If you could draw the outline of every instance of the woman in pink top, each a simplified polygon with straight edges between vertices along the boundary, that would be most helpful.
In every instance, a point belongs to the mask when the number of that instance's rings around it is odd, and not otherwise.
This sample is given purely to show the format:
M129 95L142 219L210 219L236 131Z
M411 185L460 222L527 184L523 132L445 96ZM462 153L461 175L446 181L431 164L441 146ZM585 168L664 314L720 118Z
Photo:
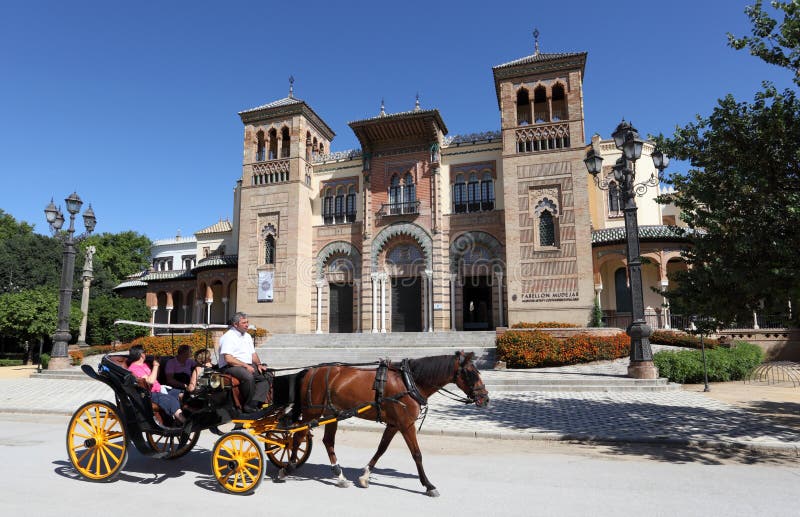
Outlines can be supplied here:
M144 378L151 387L151 398L157 404L177 421L182 424L185 422L185 418L180 407L179 394L179 390L172 390L162 394L162 386L157 380L159 365L158 360L154 358L152 371L145 362L146 356L142 345L135 345L129 351L129 355L127 360L128 368L135 377L140 378Z

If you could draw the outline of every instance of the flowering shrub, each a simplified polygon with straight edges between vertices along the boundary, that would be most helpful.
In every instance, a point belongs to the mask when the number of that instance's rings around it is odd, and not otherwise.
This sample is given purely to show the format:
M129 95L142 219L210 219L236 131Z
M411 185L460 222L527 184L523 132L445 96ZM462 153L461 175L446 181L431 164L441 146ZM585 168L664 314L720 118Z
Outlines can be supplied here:
M214 346L214 340L210 335L207 342L205 332L201 331L186 335L175 335L173 340L173 336L147 336L134 339L126 348L136 345L143 345L146 355L155 356L174 356L177 352L178 347L184 344L190 345L192 352ZM122 346L116 349L122 349Z
M574 324L559 322L519 322L512 325L511 328L578 328L581 326Z
M73 350L68 352L70 359L71 365L75 366L76 365L81 365L84 356L83 355L82 351L78 350Z
M254 339L264 337L268 335L269 333L266 329L258 327L254 328L256 329L249 329L248 332Z
M699 337L683 332L671 331L655 330L649 338L650 344L668 345L689 348L701 348ZM719 340L705 337L703 341L706 348L714 348L720 345Z
M529 368L543 366L557 366L602 360L615 359L628 356L630 347L630 339L625 333L620 333L613 336L597 336L583 333L565 338L556 338L547 333L536 330L534 331L508 331L497 339L497 359L506 362L509 367L516 368Z

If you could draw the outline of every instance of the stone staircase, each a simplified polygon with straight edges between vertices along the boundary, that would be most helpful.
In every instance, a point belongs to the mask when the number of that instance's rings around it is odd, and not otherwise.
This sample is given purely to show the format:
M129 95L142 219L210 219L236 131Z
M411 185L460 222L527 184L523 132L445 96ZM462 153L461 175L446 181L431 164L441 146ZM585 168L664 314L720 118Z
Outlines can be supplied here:
M373 362L383 358L397 360L437 355L452 354L459 350L476 353L476 366L482 369L493 368L495 361L495 332L432 332L341 334L274 334L256 349L260 358L272 367L279 368L297 367L329 362L341 362L356 363Z

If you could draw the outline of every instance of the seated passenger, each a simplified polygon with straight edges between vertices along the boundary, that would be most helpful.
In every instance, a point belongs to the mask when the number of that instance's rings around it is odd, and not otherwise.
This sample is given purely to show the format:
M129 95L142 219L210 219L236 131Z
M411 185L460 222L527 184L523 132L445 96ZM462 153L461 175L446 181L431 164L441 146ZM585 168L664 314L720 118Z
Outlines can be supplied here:
M240 382L239 388L243 401L243 411L248 412L255 412L264 404L269 390L269 381L263 374L268 368L262 363L255 350L252 338L247 332L248 328L248 319L244 313L238 312L232 316L230 329L219 340L219 365L223 372L237 378Z
M152 371L145 363L146 355L141 345L135 345L129 351L129 355L126 361L129 370L136 378L144 378L151 387L151 399L168 414L172 416L176 421L182 424L186 421L181 411L179 398L180 390L168 390L165 386L162 392L162 386L157 380L159 365L158 359L154 358Z
M165 367L166 383L170 386L177 389L186 390L193 370L195 366L195 362L191 357L191 347L185 344L178 347L177 356L168 360Z
M190 393L195 391L197 387L197 381L202 375L205 369L212 367L210 352L206 349L203 349L196 352L194 356L195 366L192 372L186 391Z

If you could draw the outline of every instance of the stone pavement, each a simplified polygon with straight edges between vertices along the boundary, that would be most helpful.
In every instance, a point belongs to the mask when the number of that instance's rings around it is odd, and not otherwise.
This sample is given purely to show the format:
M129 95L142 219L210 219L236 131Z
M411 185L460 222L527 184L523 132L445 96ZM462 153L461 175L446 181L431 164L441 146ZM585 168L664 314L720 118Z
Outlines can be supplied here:
M743 448L762 453L782 453L800 456L800 429L789 421L764 417L745 408L714 400L693 392L672 390L668 391L564 391L490 392L491 402L488 408L462 405L437 394L431 398L427 416L422 425L422 433L474 437L482 439L563 440L620 443L651 443L726 448ZM84 402L94 399L113 399L113 392L103 384L87 378L86 380L51 379L44 378L0 379L0 412L52 413L69 415ZM594 364L534 370L551 378L618 376L626 371L627 359ZM532 370L481 373L489 385L493 379L531 376ZM339 423L345 429L382 429L382 425L353 418Z

